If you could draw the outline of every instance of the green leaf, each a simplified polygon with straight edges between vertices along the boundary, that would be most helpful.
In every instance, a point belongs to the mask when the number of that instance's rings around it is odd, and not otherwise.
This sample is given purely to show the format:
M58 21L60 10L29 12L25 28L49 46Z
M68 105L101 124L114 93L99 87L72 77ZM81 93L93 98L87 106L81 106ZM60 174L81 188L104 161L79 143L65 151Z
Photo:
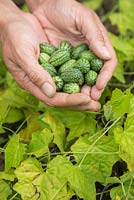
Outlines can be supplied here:
M84 173L87 174L93 182L97 182L96 181L104 183L106 178L110 175L112 171L112 167L115 162L119 159L118 155L119 147L115 143L113 136L104 136L95 144L94 144L99 135L97 135L94 139L90 138L81 137L72 145L71 149L75 158L77 162L81 167L82 168Z
M120 12L115 12L117 13L112 12L109 16L111 21L113 25L117 24L120 32L125 35L127 32L127 30L131 30L133 31L134 24L133 15L134 5L133 0L125 1L127 0L120 0L119 3L119 8Z
M69 129L69 133L67 137L67 141L70 141L82 135L83 134L87 133L87 132L92 135L93 134L95 133L96 128L96 124L95 115L88 113L80 111L71 110L60 108L52 108L51 110L51 114L52 113L56 116L64 123L65 127Z
M124 114L129 112L130 110L130 104L131 94L129 90L126 91L126 93L124 93L120 90L119 89L115 89L112 94L111 100L105 105L104 106L104 116L105 116L107 120L112 119L117 119L118 117L122 117Z
M115 35L111 33L109 33L109 34L112 44L117 51L117 52L121 52L123 54L119 56L119 60L121 57L121 63L123 60L123 62L127 60L129 61L130 60L134 60L134 53L133 55L134 47L134 39L129 39L120 37ZM123 57L124 54L124 59ZM119 62L120 64L120 59Z
M36 157L40 157L41 156L45 153L49 151L48 145L50 144L53 138L52 132L48 129L46 128L41 131L34 132L32 135L32 140L31 140L29 145L28 148L28 152L36 156Z
M0 124L2 129L2 124L7 123L14 123L19 121L20 120L24 119L24 115L22 111L16 108L10 106L10 102L3 98L4 93L3 95L2 93L0 100ZM0 132L5 132L1 130Z
M25 153L25 145L20 143L19 140L19 135L13 135L11 139L9 141L5 150L5 170L9 170L12 167L17 167L20 163L22 160Z
M20 120L24 119L24 113L22 111L15 108L11 108L8 113L6 117L3 122L4 123L14 123Z
M53 133L54 137L54 138L53 142L57 145L60 150L60 151L64 151L65 139L66 136L64 124L63 124L61 120L52 113L48 111L47 111L43 117L42 120L44 122L49 126Z
M133 112L129 114L128 114L127 118L124 124L124 131L123 128L121 126L117 126L114 130L114 134L116 142L120 145L120 152L119 154L122 159L126 162L130 171L133 171L134 169L134 153L133 155L134 149L134 133L133 135L134 131L134 112Z
M3 200L7 200L7 198L11 193L12 195L12 192L9 186L5 181L1 180L0 181L0 199Z
M124 73L124 69L123 69L125 54L124 53L117 50L116 51L117 58L118 60L118 64L116 69L114 73L114 77L119 81L122 83L125 83Z
M37 107L39 102L37 98L35 98L32 94L25 90L21 88L20 87L16 82L15 80L10 73L7 73L6 80L7 80L8 90L6 92L5 97L10 103L10 105L14 105L12 106L19 108L24 107L35 108Z
M127 173L120 177L119 181L121 185L120 185L117 187L112 188L110 191L110 195L112 199L123 200L130 199L134 199L134 185L133 174L132 174L129 172L127 172Z
M100 4L101 6L102 0L89 0L91 1L86 1L85 0L84 5L91 8L92 9L97 10L95 9L99 8Z
M133 95L130 100L130 112L134 112L134 95Z

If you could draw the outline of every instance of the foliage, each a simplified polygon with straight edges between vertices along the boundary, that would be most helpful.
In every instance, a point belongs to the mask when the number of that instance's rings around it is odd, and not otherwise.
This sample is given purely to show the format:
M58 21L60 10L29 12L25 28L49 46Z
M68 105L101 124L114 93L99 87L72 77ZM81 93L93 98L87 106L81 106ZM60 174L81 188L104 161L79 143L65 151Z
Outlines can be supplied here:
M134 199L134 137L134 85L133 81L134 69L134 40L132 36L133 32L133 20L134 16L133 11L133 0L127 1L123 0L119 0L112 9L102 16L102 20L109 18L112 25L116 25L119 31L119 35L110 32L109 34L118 57L119 64L114 76L108 85L101 98L102 108L99 112L82 111L63 108L50 107L40 102L30 94L19 87L6 69L1 55L0 57L0 200L38 200L69 200L80 199L87 200L91 199L122 200L127 200ZM102 9L104 1L98 1L85 1L87 5L92 6L96 9ZM4 160L4 167L2 167L2 160Z

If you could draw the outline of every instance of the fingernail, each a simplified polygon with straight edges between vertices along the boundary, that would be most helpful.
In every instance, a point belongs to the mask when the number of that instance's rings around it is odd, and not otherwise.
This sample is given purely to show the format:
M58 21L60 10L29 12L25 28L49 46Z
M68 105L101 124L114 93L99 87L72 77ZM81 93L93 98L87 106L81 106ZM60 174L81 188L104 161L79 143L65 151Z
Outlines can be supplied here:
M104 47L102 48L103 54L107 57L105 58L110 59L111 57L110 53L109 52L106 47Z
M53 97L56 91L55 92L55 88L50 84L51 83L45 82L41 88L41 89L46 96L49 97Z

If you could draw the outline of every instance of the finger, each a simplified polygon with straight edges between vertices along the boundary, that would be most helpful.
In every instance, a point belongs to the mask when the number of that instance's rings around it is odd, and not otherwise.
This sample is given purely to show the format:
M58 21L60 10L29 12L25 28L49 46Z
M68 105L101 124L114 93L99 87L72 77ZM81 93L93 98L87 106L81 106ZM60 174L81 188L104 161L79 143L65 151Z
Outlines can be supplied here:
M85 94L90 97L91 87L85 84L81 89L81 93Z
M81 105L73 107L74 109L83 110L97 111L100 110L101 106L99 102L92 100L90 102L84 105Z
M84 94L80 93L73 94L61 93L56 93L54 97L50 100L52 105L56 106L67 107L79 105L83 105L89 103L90 101L90 97Z
M98 101L100 98L104 90L105 89L99 90L96 88L96 85L94 85L91 90L91 97L93 100Z
M104 60L107 60L111 58L111 55L109 51L105 42L104 36L103 35L98 25L98 23L96 23L96 21L92 11L84 7L83 6L82 15L80 15L80 18L78 22L80 25L78 26L82 26L79 28L82 30L83 36L84 34L88 42L90 48L95 52L97 56Z
M111 78L117 65L117 60L115 52L112 46L106 30L102 23L99 23L99 19L97 15L95 15L95 18L102 33L106 44L108 49L109 49L110 52L112 57L111 58L110 60L106 61L101 71L100 72L96 82L96 88L99 90L103 90L105 87L107 83Z
M16 72L15 74L12 70L12 74L15 78L18 84L23 88L27 90L40 100L47 104L51 106L60 106L64 107L80 105L86 104L90 101L90 97L87 96L87 95L80 93L75 94L57 93L52 97L54 98L49 98L45 95L44 94L36 85L32 82L31 81L28 76L27 76L25 72L24 72L18 68L19 69L17 75L18 73L18 76L16 76Z
M34 84L41 89L44 94L49 97L51 97L55 95L56 91L56 87L54 83L52 78L49 73L42 68L39 64L37 59L36 59L35 55L31 55L30 52L28 56L28 54L23 55L23 57L20 63L19 64L22 69L27 75L33 84ZM16 75L17 77L17 74Z

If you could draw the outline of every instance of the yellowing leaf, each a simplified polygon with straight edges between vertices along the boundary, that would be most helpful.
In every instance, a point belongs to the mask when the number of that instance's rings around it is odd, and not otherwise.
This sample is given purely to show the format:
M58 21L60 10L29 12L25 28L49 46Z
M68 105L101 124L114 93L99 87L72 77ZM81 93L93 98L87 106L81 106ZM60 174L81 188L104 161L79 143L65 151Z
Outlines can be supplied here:
M27 159L22 162L21 162L20 166L16 168L15 173L15 174L19 181L22 181L29 182L33 180L34 180L34 178L44 172L43 171L43 170L40 162L34 158L30 158L30 157Z
M84 199L85 200L89 200L91 197L92 195L92 200L95 200L95 188L93 183L89 181L85 175L78 166L73 166L69 160L67 160L67 158L60 156L58 156L52 160L48 165L47 173L52 175L60 179L64 180L65 184L66 183L68 182L71 190L73 190L79 197Z
M19 132L21 141L29 142L32 136L32 134L33 132L42 130L42 126L39 124L38 119L39 115L40 115L39 113L34 111L30 109L26 109L28 110L24 110L25 116L27 120L27 127L23 129L19 130L21 131Z

